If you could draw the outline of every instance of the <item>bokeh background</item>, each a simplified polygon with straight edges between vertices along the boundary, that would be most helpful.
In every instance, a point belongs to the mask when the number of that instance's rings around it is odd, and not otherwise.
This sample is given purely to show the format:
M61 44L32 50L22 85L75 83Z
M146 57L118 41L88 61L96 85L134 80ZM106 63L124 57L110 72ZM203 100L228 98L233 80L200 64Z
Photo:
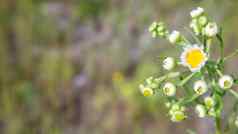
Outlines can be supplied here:
M161 68L161 56L176 56L180 54L165 40L152 39L147 27L154 21L165 21L171 30L175 29L186 33L184 26L188 26L190 20L189 11L198 6L204 7L211 18L224 27L225 43L226 54L238 47L238 0L232 0L0 0L0 134L7 134L176 134L193 134L194 130L201 134L212 134L213 127L211 119L199 119L195 116L190 117L182 123L171 123L166 115L167 111L164 105L164 99L161 95L147 98L141 96L137 86L150 75L157 76L164 71ZM237 75L238 56L226 63L226 73ZM228 95L226 101L223 122L229 122L228 116L231 109L231 104L235 101ZM230 134L238 134L237 129L232 124ZM220 53L214 48L214 57Z

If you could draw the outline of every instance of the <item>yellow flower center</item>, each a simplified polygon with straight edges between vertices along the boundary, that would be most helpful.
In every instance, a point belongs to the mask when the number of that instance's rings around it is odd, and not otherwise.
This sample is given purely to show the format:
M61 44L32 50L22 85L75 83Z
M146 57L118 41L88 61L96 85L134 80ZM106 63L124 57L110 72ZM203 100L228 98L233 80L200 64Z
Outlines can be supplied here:
M227 80L225 81L224 82L224 86L225 88L230 86L230 82Z
M145 89L143 93L144 96L151 96L152 94L153 93L149 90L151 89Z
M194 50L190 50L186 55L186 61L191 67L192 68L196 68L205 60L205 56L203 52L199 49L192 49Z

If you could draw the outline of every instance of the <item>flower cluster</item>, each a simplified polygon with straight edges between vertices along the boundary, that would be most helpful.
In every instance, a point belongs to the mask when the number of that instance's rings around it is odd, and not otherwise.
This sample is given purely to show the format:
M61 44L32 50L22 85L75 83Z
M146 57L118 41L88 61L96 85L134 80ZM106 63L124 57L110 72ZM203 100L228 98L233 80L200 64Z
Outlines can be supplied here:
M159 37L166 39L172 44L177 45L183 49L179 57L180 58L166 57L163 61L162 66L166 73L162 76L157 78L151 77L147 79L144 84L140 85L140 90L144 96L151 96L157 93L163 94L167 99L166 105L169 110L168 114L172 122L179 122L187 118L186 108L193 107L199 118L210 117L216 119L220 119L221 114L223 107L223 98L227 92L231 93L234 97L238 98L238 94L233 90L231 89L236 80L230 75L224 74L224 64L227 59L235 55L238 51L226 57L224 55L224 45L222 37L222 31L215 22L211 21L206 14L203 8L199 7L190 12L191 18L190 28L191 28L190 34L194 41L190 41L178 31L175 30L171 32L165 26L164 22L155 22L150 26L149 30L154 38ZM216 46L220 48L220 57L217 59L210 58L210 47L212 44L212 40L218 40L219 44ZM183 92L184 97L178 96L176 92Z

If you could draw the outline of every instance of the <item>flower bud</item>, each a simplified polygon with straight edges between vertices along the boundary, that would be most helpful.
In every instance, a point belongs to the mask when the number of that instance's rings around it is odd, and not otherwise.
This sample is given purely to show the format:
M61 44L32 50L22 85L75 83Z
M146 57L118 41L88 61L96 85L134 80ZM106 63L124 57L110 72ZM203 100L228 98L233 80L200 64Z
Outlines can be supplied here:
M167 57L163 62L163 68L166 70L172 70L175 66L175 62L174 58L170 57Z
M186 117L185 113L182 111L176 111L172 114L171 119L171 121L175 122L179 122L184 120Z
M198 7L198 8L191 11L190 14L192 18L195 18L200 16L204 13L204 9L200 7Z
M209 116L216 117L216 113L214 108L210 108L212 109L209 109L208 114Z
M197 35L199 35L201 32L200 27L199 27L197 19L196 19L192 20L192 22L190 24L190 28L192 28L193 32Z
M160 36L161 37L165 37L168 33L168 31L165 26L164 23L161 22L157 23L158 22L153 22L149 28L149 32L153 33L152 34L153 39L154 38Z
M198 18L198 22L201 26L205 26L208 22L208 20L206 16L201 16Z
M170 43L175 44L179 43L181 39L181 35L180 32L176 31L173 31L169 36L168 38L170 42Z
M170 108L172 104L170 102L166 102L165 105L167 108Z
M199 104L197 106L196 104L195 111L198 115L198 117L203 118L206 116L206 109L203 105Z
M232 77L228 75L226 75L222 76L219 80L219 86L223 89L228 89L232 87L233 83L233 78Z
M206 36L211 37L216 36L214 35L218 34L218 28L217 24L213 22L209 22L206 26L205 28L205 32L204 30Z
M175 96L176 93L176 89L175 85L169 82L168 82L164 85L163 90L164 94L167 96Z
M207 92L207 85L205 81L201 80L197 81L194 83L194 90L198 95L202 95Z
M215 100L211 97L206 97L204 100L205 106L209 109L213 107L214 105L215 107Z
M143 95L147 97L147 96L151 96L155 93L154 92L151 88L148 87L144 87L143 85L140 85L140 90Z

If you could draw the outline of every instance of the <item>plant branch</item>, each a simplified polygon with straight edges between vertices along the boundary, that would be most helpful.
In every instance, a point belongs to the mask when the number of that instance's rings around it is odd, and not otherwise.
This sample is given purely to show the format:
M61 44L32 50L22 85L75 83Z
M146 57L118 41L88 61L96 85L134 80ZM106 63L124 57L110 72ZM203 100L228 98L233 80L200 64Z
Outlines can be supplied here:
M178 85L178 86L182 86L188 82L196 73L197 75L196 71L195 73L192 73L182 80Z
M220 115L217 115L216 119L215 117L215 121L216 133L214 134L222 134L221 125L221 120Z
M224 60L230 59L231 58L237 55L238 55L238 49L236 49L236 51L225 57Z
M238 99L238 93L233 90L229 90L230 93L237 99Z

